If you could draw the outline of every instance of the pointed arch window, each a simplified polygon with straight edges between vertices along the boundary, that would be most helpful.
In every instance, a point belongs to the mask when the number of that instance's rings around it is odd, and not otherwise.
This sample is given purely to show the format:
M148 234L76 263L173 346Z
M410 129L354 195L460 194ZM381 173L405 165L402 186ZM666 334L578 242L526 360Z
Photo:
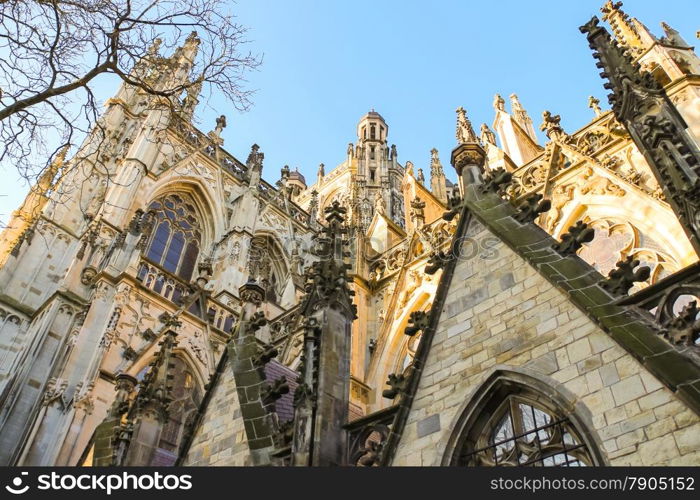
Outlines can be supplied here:
M163 426L158 443L149 463L141 465L160 466L170 466L174 465L180 450L194 421L198 408L203 396L202 391L196 381L193 370L187 362L177 355L170 360L170 369L172 389L170 395L172 399L168 409L168 418ZM142 380L149 368L147 365L137 376L138 381Z
M548 395L552 393L551 388L540 389L509 380L498 380L486 395L476 397L471 409L466 411L458 428L462 429L456 441L450 464L465 466L585 466L600 465L603 461L589 434L580 421L571 411L566 411Z
M187 281L191 279L200 249L201 241L201 228L194 202L191 197L185 194L169 194L149 204L149 212L154 218L154 228L146 252L146 257L151 261L161 266L166 270L181 277Z

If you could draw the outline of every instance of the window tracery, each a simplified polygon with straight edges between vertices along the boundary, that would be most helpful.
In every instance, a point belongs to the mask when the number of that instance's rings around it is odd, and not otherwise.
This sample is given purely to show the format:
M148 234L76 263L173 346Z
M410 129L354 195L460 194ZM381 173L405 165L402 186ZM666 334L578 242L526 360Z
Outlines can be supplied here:
M149 212L153 217L153 230L147 247L146 256L150 261L161 266L167 271L177 275L188 281L191 279L200 249L201 241L201 228L194 202L187 194L169 194L149 204Z
M640 261L640 266L649 266L651 270L650 278L646 282L636 284L630 294L658 281L680 269L678 262L672 257L661 250L662 246L648 236L644 234L634 225L630 223L611 219L600 219L592 220L588 217L583 220L595 229L595 237L590 243L584 244L578 255L598 270L602 275L607 276L615 267L617 262L631 255Z
M475 424L462 436L455 454L454 465L473 466L585 466L597 465L593 453L568 415L561 411L555 403L539 393L524 387L501 388L489 399L490 404L481 410Z

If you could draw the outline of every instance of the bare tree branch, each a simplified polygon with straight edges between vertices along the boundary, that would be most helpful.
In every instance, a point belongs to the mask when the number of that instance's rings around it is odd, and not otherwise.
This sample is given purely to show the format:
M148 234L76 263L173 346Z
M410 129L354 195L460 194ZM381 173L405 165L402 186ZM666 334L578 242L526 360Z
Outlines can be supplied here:
M3 170L14 169L28 181L34 181L45 172L66 145L75 145L85 139L90 145L79 148L76 158L85 160L102 175L108 175L109 169L100 166L100 149L111 142L100 120L94 89L101 77L112 75L148 97L151 106L178 114L195 100L203 85L222 95L237 109L244 110L250 106L251 90L245 88L245 73L260 64L260 58L242 49L246 43L246 28L237 23L230 13L231 4L222 0L2 0L0 4L0 166Z

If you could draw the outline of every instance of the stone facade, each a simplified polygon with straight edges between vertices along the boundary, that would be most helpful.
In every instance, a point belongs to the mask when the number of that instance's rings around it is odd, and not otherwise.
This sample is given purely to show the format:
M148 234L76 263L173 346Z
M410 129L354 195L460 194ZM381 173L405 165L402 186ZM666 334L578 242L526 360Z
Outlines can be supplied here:
M274 182L263 180L264 153L254 144L243 161L223 148L224 117L207 133L192 125L198 91L169 106L126 84L108 101L99 125L75 152L64 151L37 183L0 237L0 464L27 465L436 465L464 461L463 451L480 440L477 431L487 417L499 414L492 394L532 408L532 417L569 430L556 446L577 442L574 454L585 464L698 464L700 375L696 318L700 284L694 221L700 125L700 60L679 34L666 25L661 39L609 1L602 10L627 58L593 21L584 28L605 69L649 85L676 128L656 126L653 106L628 120L623 81L611 80L614 107L607 112L591 97L592 120L575 133L563 130L560 116L544 111L541 128L548 140L540 145L533 121L516 94L494 97L494 123L481 125L478 138L463 107L457 107L456 147L450 155L459 183L447 181L439 152L427 145L425 163L400 162L385 119L373 109L358 120L356 141L339 153L340 163L328 172L322 163L313 184L285 165ZM167 58L180 71L166 75L151 67L153 80L197 78L188 73L198 44L195 34ZM667 144L686 162L680 170L668 165Z
M468 231L469 238L477 242L495 240L488 253L463 259L458 262L424 370L393 465L439 465L447 463L448 443L460 429L460 420L466 406L481 385L496 373L505 372L536 379L560 394L595 434L595 444L604 451L606 465L697 465L700 461L700 451L696 437L700 429L699 417L603 331L585 314L571 303L566 294L553 286L481 224L474 221Z
M202 466L238 466L249 465L249 453L243 420L239 406L235 382L231 370L224 370L219 380L212 390L211 399L207 406L206 416L201 422L196 431L187 456L181 465Z

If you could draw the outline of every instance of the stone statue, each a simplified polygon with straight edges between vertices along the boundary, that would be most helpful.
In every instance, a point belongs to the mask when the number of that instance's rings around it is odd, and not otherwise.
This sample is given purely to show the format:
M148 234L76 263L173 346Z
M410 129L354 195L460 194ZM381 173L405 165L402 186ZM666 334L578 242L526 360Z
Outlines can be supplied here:
M467 117L466 112L463 107L459 106L456 111L457 115L457 121L456 136L458 144L474 143L478 142L470 121Z
M482 123L480 131L481 135L481 142L485 144L490 144L496 146L496 141L495 134L490 129L486 123Z
M566 139L566 134L560 125L561 115L552 115L549 111L545 110L542 115L543 121L540 127L540 130L544 131L548 138L552 140L561 140Z
M496 94L494 98L493 105L494 109L501 111L505 111L505 103L504 99L499 95L501 94Z
M412 177L414 174L414 166L412 162L411 161L407 161L405 165L405 168L406 174L410 174Z
M225 115L220 115L216 120L216 125L215 132L217 136L221 134L222 130L227 126L226 119Z
M247 168L250 175L249 186L257 186L260 181L263 165L264 153L259 152L259 146L256 144L252 144L251 151L246 161Z
M425 215L424 211L426 203L417 197L411 201L410 205L412 209L411 214L410 214L415 226L420 226L424 223L425 219Z
M431 156L431 165L437 164L441 163L440 162L438 154L438 150L435 148L434 148L430 150Z
M417 172L417 180L422 184L426 183L425 182L424 172L423 172L422 168L419 168Z
M386 208L384 199L381 194L378 191L375 197L374 208L375 206L375 212L384 215L386 212Z
M589 96L588 101L588 107L592 109L594 112L596 117L600 116L602 113L602 111L600 107L600 103L599 99L598 99L593 96Z
M392 143L391 148L390 158L393 160L397 158L397 149L395 144L393 144Z

